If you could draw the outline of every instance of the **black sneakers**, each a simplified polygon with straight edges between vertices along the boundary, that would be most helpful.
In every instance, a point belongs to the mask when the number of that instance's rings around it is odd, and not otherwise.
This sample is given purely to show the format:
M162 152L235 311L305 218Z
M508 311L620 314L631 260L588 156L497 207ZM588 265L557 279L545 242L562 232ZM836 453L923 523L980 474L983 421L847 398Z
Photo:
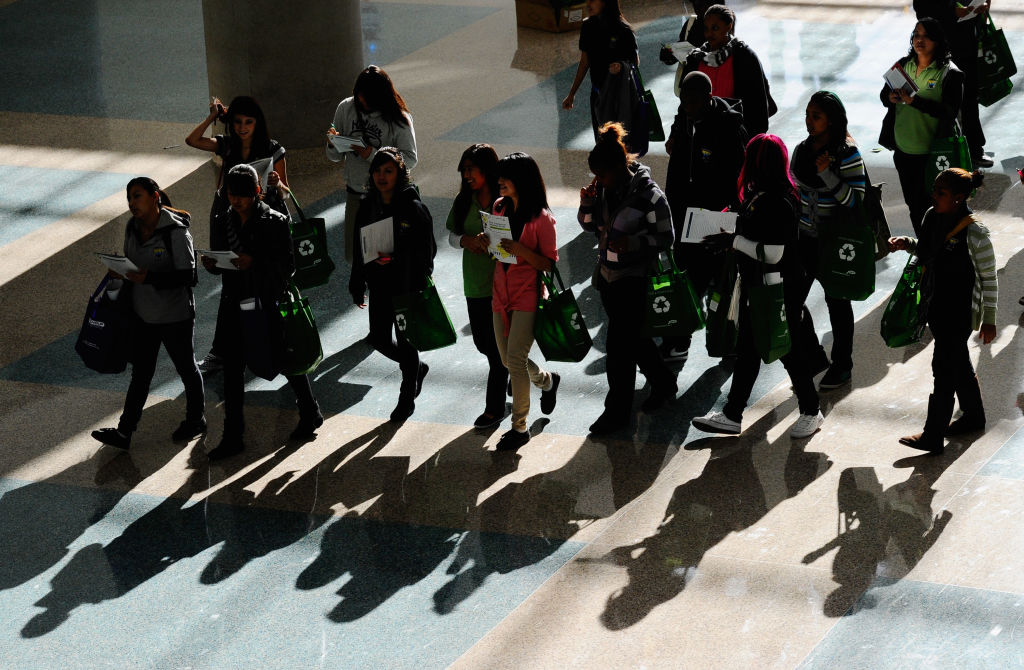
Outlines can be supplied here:
M222 460L235 455L243 451L245 447L241 436L229 436L225 435L217 447L210 451L207 456L210 462L215 461Z
M103 428L91 432L91 436L98 441L106 445L123 450L129 450L131 439L131 434L123 434L114 428Z
M503 434L496 446L496 451L514 451L528 443L530 439L530 435L528 431L520 432L513 429Z
M547 390L541 392L540 407L543 414L551 414L555 408L557 399L557 390L560 383L560 375L557 373L551 373L551 387Z
M660 386L653 386L649 396L642 403L641 408L643 412L648 413L655 411L674 399L679 388L675 382L670 385Z
M415 397L418 397L422 389L422 384L425 377L429 370L429 367L426 363L420 362L418 368L415 389Z
M207 422L205 418L202 418L198 421L182 421L176 430L171 435L172 441L177 442L187 442L205 433L207 429Z
M313 416L301 417L296 427L290 435L290 440L311 440L315 438L317 429L324 424L324 416L319 412Z

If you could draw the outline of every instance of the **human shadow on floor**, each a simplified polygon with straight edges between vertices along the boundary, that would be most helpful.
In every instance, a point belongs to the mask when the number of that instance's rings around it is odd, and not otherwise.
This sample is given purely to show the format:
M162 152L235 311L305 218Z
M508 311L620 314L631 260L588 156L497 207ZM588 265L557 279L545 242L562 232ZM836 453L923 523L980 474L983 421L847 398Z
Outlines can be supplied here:
M805 442L792 440L785 435L770 443L761 438L774 418L771 412L738 438L708 438L694 442L687 448L713 448L709 459L700 475L676 487L655 534L638 542L612 549L607 557L626 568L629 580L626 586L609 595L599 620L610 630L623 630L640 622L657 606L677 596L694 577L704 555L731 534L751 527L782 502L795 496L829 469L832 463L824 453L805 451Z
M15 588L42 574L61 561L69 552L69 547L90 527L104 518L124 496L146 478L163 468L183 447L170 442L165 435L180 417L179 402L165 401L146 408L131 451L126 452L98 444L90 456L51 476L7 491L0 498L0 553L0 590ZM164 438L159 442L150 436L155 432ZM201 447L202 439L191 448Z

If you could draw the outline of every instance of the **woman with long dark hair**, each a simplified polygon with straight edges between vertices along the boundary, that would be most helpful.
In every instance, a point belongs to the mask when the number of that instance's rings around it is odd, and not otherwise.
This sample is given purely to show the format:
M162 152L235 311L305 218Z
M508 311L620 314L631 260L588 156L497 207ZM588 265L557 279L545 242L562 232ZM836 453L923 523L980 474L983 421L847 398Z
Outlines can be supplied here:
M474 427L481 428L493 427L503 419L505 411L505 390L508 379L508 371L503 364L494 335L491 307L495 261L488 250L490 241L484 232L481 212L490 212L498 193L498 157L493 147L487 144L477 143L466 149L459 162L460 188L446 222L450 246L462 250L463 283L472 335L477 350L487 358L489 369L485 395L485 408L483 413L474 420Z
M964 75L952 62L950 50L941 26L936 19L925 17L918 21L910 38L911 47L907 55L897 63L916 84L918 91L912 96L902 89L897 91L885 84L880 93L880 100L887 109L879 139L881 145L893 150L893 159L915 234L920 234L922 218L929 205L931 184L925 184L925 169L934 139L956 135L958 115L963 95Z
M692 420L694 426L707 432L738 435L742 429L742 416L760 369L761 359L754 342L753 324L748 296L750 287L782 283L784 288L785 318L790 325L799 323L803 306L798 284L803 271L796 256L798 196L788 170L788 152L782 140L774 135L758 134L747 144L745 161L739 180L739 205L736 232L715 234L707 239L710 244L730 249L735 253L741 279L739 303L737 355L728 401L723 409ZM819 429L823 421L817 393L808 367L798 329L790 326L792 348L780 358L789 374L801 413L789 433L792 438L807 438Z
M619 123L608 123L601 128L598 143L588 156L588 164L595 177L591 184L582 189L578 220L583 229L597 234L599 251L598 268L594 275L594 285L599 292L608 320L606 344L608 389L602 414L589 428L592 434L604 434L628 426L632 410L636 372L638 367L651 384L651 392L641 408L646 412L652 412L674 399L677 388L675 376L664 363L652 338L642 334L640 327L644 320L648 268L661 251L670 251L673 240L672 220L666 196L650 177L650 170L629 153L624 143L625 131Z
M554 410L560 375L542 370L529 356L534 340L534 321L542 290L540 273L552 271L558 258L554 217L548 207L544 182L539 167L533 158L517 151L501 159L498 164L499 199L494 203L493 214L510 218L511 238L500 241L501 248L516 257L515 263L497 263L494 273L492 303L494 332L501 358L510 375L512 391L512 429L503 434L497 446L498 450L516 450L530 440L526 422L530 406L530 383L542 390L540 406L543 414L549 414Z
M589 70L591 83L590 107L593 132L597 140L600 123L598 119L597 106L601 91L609 74L618 75L623 61L635 66L639 64L638 48L635 33L623 16L617 0L586 0L589 17L582 22L579 42L580 58L576 74L569 93L562 101L562 109L573 110L575 96Z
M226 109L216 97L212 100L208 117L193 129L185 141L189 146L216 154L222 158L222 167L218 174L214 198L210 212L210 223L230 208L224 185L225 176L236 164L266 164L260 181L267 186L263 200L272 208L283 213L287 212L283 199L288 183L285 149L278 141L271 139L263 111L255 99L249 96L236 96ZM233 345L223 340L221 322L217 323L210 353L198 364L203 373L214 373L222 368L225 349ZM210 138L205 136L206 129L218 119L225 123L225 133Z
M934 204L924 215L920 238L896 237L890 239L890 250L906 250L915 255L924 267L921 290L928 325L934 337L932 368L935 384L929 398L925 425L921 433L900 438L901 444L932 453L944 451L944 437L984 431L986 420L979 381L972 364L968 344L971 332L977 329L981 343L988 344L995 338L998 291L995 256L988 230L974 216L966 200L984 181L982 173L953 168L944 171L935 179L932 199ZM958 400L963 415L950 424L954 407L954 395Z
M193 344L195 317L193 288L196 275L194 248L189 230L190 216L187 212L171 209L169 198L150 177L138 177L129 181L126 189L129 209L132 215L125 229L124 255L140 269L118 278L124 280L119 299L128 302L138 319L132 337L130 359L132 374L123 410L116 428L104 428L92 432L92 436L102 443L122 449L128 449L147 399L161 343L167 351L184 386L186 399L186 417L172 434L173 441L187 441L205 432L207 424L204 414L204 382L195 361Z
M367 175L372 161L378 149L385 146L394 147L401 153L406 169L411 171L417 163L417 148L411 113L386 71L375 65L369 65L356 77L351 96L341 101L337 108L331 125L327 132L328 136L341 135L357 139L360 143L341 148L336 147L328 138L325 155L333 162L345 161L346 202L345 217L345 258L353 264L354 232L363 195L367 193Z
M396 322L393 299L397 295L424 290L433 269L433 261L436 251L431 216L411 181L402 153L395 147L381 147L375 154L370 164L370 180L360 210L355 232L374 223L390 218L393 226L394 251L383 256L370 249L374 259L364 263L360 235L353 235L355 257L349 283L349 290L355 305L363 309L366 305L366 290L370 293L369 314L370 342L375 349L388 358L399 363L402 379L398 402L391 415L392 421L403 421L412 415L428 366L419 360L418 352L400 333L395 340Z
M812 95L806 107L805 120L808 136L794 148L790 169L799 191L801 207L798 234L799 257L804 269L804 279L799 285L803 303L817 275L819 253L818 231L827 226L833 226L841 208L852 209L863 199L867 183L864 161L853 139L849 134L846 110L838 96L830 91L818 91ZM810 347L804 353L808 359L812 375L828 369L818 385L820 390L834 389L849 383L851 378L854 325L852 303L848 300L825 296L832 329L833 341L830 360L817 338L810 312L805 309L801 320L791 326L802 331L801 339Z

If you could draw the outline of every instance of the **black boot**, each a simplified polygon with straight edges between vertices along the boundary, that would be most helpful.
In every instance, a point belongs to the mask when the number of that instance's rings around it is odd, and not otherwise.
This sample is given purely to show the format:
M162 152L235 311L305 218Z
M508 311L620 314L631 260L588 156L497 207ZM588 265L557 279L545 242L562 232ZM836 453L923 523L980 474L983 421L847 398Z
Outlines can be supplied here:
M961 388L957 390L957 397L963 415L948 425L945 435L953 436L983 431L985 427L986 421L979 380L976 374Z
M931 394L929 397L928 412L923 432L918 434L900 438L900 444L931 453L941 453L944 449L944 435L953 411L953 396Z

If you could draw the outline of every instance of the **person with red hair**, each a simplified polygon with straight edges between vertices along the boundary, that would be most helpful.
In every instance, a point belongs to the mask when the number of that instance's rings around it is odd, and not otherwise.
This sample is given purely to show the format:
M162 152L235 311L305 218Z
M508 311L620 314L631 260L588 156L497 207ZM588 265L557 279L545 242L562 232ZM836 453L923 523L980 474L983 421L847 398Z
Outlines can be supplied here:
M745 161L738 182L739 207L736 232L715 234L705 238L708 245L728 248L735 254L741 280L739 303L737 357L727 402L723 409L692 420L694 426L707 432L736 435L741 432L742 415L760 370L761 359L755 345L749 293L751 286L783 283L785 295L785 320L798 325L804 305L799 282L803 272L796 251L799 204L796 188L788 169L789 161L787 147L777 135L757 134L747 145ZM800 416L789 432L792 438L805 438L815 433L823 422L819 401L798 328L790 327L791 351L781 357L798 400Z

